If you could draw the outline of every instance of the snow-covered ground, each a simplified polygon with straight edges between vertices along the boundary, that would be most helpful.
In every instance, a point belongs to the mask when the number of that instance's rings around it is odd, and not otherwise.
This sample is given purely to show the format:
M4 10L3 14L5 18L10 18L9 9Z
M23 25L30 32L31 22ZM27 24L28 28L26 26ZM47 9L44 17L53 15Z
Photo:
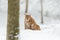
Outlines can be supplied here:
M41 29L40 31L25 30L24 27L24 18L25 4L25 0L21 0L21 10L20 14L21 12L20 19L20 38L19 36L20 40L60 40L60 1L58 0L44 0L44 5L43 3L44 7L44 24L41 24L40 21L40 3L39 2L41 1L37 0L29 0L29 12L33 17L37 23L38 24L40 25ZM7 5L8 6L7 2L8 4L7 0L0 0L0 40L6 40L6 35L7 21L7 7L8 9ZM47 16L48 16L48 17L47 18Z

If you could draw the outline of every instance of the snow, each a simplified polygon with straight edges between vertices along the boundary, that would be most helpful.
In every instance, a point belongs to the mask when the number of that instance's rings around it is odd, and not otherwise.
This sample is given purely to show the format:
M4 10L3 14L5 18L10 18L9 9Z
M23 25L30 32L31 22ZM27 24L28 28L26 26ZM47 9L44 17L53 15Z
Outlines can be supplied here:
M0 40L6 40L6 33L7 21L7 0L0 0Z
M52 34L45 31L32 31L28 30L30 31L24 30L26 31L21 31L21 40L60 40L60 37L55 35L52 35Z
M25 13L25 0L21 0L21 10L20 10L21 12L20 13L22 14L20 15L20 21L19 22L20 23L20 35L19 35L20 37L19 37L19 40L60 40L60 11L59 10L60 10L60 1L59 0L44 0L44 2L43 2L44 4L43 5L44 5L44 24L42 24L40 23L41 20L40 20L40 3L39 2L40 2L40 0L29 0L29 14L31 14L33 18L35 19L36 22L37 22L37 24L39 24L41 28L41 30L37 31L36 29L34 32L33 30L26 30L24 29L24 13ZM7 6L8 6L8 3L7 0L0 0L0 4L1 6L0 6L0 40L6 40L6 30L7 30L7 9L8 7ZM47 14L45 13L48 12ZM47 15L48 14L48 15Z

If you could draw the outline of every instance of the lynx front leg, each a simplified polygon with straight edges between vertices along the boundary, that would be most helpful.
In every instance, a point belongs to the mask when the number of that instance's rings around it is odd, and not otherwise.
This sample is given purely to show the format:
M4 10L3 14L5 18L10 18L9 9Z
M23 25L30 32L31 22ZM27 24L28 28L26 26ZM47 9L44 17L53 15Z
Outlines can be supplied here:
M30 23L26 21L25 22L25 29L30 29Z

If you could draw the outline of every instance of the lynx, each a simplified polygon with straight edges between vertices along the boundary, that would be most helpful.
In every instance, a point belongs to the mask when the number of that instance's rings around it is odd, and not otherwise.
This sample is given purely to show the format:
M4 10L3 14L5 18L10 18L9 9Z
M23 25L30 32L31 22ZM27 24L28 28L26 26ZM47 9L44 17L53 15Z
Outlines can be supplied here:
M35 21L31 16L32 15L25 15L25 29L29 29L36 30L40 30L39 24L38 26Z

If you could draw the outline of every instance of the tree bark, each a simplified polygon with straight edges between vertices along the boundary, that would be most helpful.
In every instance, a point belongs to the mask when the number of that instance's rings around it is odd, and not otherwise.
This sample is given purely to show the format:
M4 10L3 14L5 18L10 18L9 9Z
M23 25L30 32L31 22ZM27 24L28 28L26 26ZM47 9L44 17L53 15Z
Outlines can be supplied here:
M8 0L8 16L7 29L7 40L18 40L19 30L19 0Z
M43 0L41 0L41 22L43 25Z
M28 0L26 0L26 8L25 13L28 13Z

